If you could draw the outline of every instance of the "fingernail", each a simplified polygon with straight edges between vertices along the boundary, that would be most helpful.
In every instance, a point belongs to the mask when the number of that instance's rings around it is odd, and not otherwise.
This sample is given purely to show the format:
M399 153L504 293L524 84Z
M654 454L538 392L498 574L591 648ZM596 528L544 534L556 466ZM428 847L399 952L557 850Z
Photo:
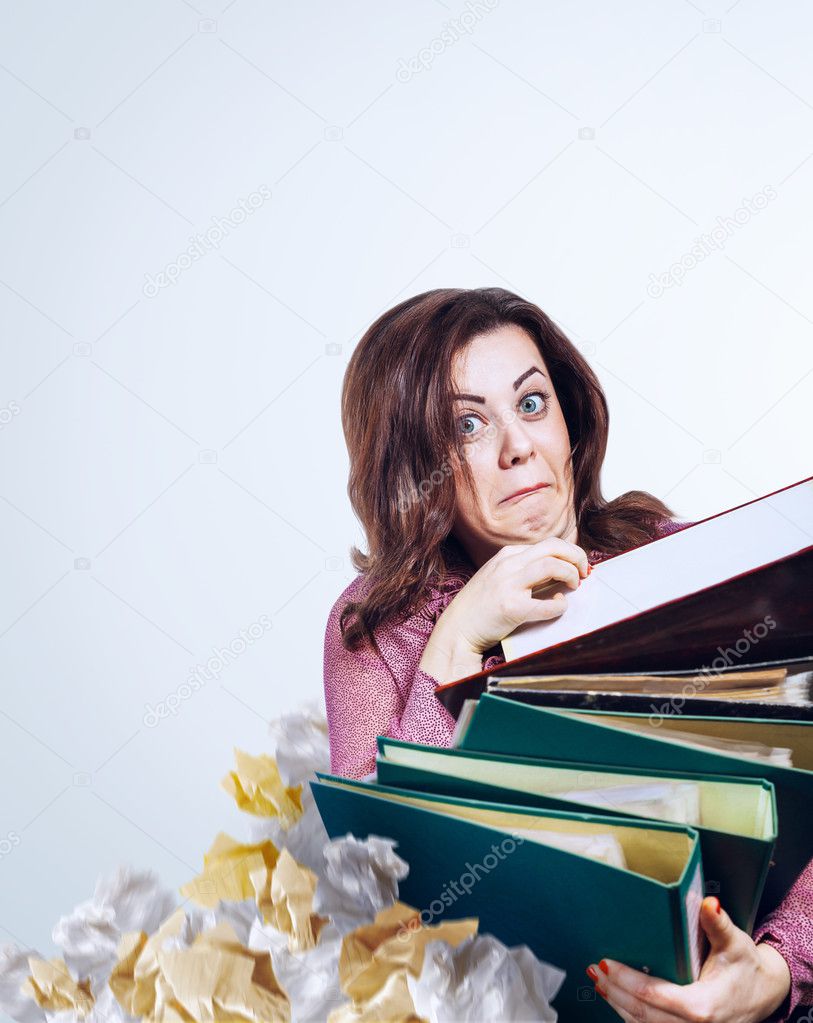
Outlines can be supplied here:
M719 915L721 914L721 905L719 899L716 897L712 897L711 900L715 913Z
M589 966L586 971L589 978L595 983L598 979L598 975L593 967Z
M592 571L592 565L590 564L588 564L587 572L588 576Z
M607 999L607 995L605 991L604 991L596 985L595 989L602 998Z
M609 973L609 966L603 958L599 963L599 967L607 976Z

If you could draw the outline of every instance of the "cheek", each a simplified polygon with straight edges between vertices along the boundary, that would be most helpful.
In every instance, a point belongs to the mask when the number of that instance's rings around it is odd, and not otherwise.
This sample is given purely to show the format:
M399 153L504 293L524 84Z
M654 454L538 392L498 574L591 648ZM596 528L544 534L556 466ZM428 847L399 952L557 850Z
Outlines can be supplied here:
M563 472L571 452L570 443L566 425L560 412L554 421L547 419L541 422L537 437L538 449L552 468L558 473Z
M469 466L473 476L474 493L467 487L459 469L455 471L456 505L458 515L465 521L474 522L482 518L482 509L489 481L483 477L484 468L473 461L469 461Z

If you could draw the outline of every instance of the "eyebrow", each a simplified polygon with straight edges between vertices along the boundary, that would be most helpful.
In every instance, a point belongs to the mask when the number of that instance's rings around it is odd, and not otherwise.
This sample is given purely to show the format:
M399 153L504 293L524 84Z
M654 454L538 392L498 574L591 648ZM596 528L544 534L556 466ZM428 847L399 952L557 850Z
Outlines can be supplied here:
M538 367L532 366L517 378L512 385L515 392L526 378L537 372L545 377L545 375ZM482 396L464 393L454 394L455 399L462 400L467 400L485 404L486 399Z

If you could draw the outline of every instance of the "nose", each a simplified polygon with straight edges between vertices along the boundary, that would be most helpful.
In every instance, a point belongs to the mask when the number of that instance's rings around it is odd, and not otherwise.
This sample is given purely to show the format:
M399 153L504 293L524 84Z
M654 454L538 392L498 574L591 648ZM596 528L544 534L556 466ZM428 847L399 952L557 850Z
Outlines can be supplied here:
M507 424L503 429L499 460L501 467L507 468L522 463L534 455L535 449L533 438L526 425L518 416L514 421Z

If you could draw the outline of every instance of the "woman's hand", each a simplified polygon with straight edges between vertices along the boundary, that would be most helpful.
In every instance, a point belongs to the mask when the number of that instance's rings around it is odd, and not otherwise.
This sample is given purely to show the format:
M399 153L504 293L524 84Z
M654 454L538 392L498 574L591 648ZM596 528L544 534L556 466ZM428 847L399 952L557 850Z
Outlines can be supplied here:
M769 1017L784 1001L790 989L790 974L786 963L776 950L767 945L756 945L748 935L733 924L715 897L706 897L701 906L700 921L712 947L697 982L682 986L652 977L612 960L604 960L587 968L587 972L596 987L622 1019L631 1023L677 1023L682 1020L697 1023L757 1023Z
M582 548L556 537L550 537L533 544L506 545L482 566L454 597L438 620L422 656L420 667L442 683L480 671L482 654L525 622L545 620L559 616L566 608L567 598L562 594L546 599L532 597L532 591L545 584L559 582L574 590L589 573L587 555Z

